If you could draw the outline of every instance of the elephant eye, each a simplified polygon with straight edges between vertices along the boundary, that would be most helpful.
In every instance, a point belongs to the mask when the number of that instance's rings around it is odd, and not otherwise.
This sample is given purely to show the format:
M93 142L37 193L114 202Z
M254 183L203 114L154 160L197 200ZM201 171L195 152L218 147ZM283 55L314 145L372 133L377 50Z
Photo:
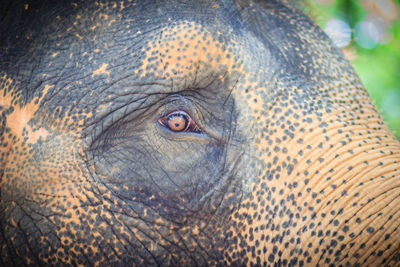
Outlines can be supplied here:
M200 133L202 132L195 122L190 116L190 115L183 111L174 111L162 117L158 120L159 123L169 129L170 131L175 132L187 132Z

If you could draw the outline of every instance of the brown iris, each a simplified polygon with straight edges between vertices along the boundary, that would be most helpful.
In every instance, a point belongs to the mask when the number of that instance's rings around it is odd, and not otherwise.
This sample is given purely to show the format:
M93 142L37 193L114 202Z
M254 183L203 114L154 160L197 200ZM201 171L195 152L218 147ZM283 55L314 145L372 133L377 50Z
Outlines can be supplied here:
M186 114L176 112L172 114L167 117L167 124L169 129L175 132L179 132L183 131L187 128L188 124L188 120L185 115Z
M174 132L191 132L200 133L202 132L191 117L185 111L177 110L179 111L174 111L162 117L158 120L162 125L166 127L170 130Z

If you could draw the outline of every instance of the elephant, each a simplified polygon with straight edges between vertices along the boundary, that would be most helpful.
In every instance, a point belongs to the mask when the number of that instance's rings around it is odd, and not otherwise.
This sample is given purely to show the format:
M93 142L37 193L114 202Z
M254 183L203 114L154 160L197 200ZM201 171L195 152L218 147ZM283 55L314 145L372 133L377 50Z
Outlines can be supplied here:
M301 11L295 2L280 0L139 0L109 1L105 0L23 1L3 1L0 16L0 94L1 123L0 264L6 266L364 266L400 266L400 145L380 116L353 68L343 54L311 19Z

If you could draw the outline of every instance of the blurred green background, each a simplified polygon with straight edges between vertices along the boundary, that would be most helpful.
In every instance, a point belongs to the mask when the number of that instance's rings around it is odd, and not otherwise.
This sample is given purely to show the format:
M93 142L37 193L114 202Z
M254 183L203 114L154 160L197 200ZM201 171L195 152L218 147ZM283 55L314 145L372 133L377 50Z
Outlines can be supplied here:
M381 114L398 139L400 139L400 19L399 14L400 8L400 0L310 0L308 4L311 11L311 17L319 24L338 46L342 48L347 57L354 65L361 79Z

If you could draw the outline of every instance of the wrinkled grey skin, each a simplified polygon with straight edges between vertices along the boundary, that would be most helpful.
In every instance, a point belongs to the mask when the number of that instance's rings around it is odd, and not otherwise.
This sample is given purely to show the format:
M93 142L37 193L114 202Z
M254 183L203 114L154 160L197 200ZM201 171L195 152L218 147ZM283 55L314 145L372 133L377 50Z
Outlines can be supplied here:
M0 94L1 125L0 266L60 266L195 265L346 266L399 265L400 146L380 118L353 69L343 55L312 21L285 2L269 1L78 1L10 1L0 4Z

